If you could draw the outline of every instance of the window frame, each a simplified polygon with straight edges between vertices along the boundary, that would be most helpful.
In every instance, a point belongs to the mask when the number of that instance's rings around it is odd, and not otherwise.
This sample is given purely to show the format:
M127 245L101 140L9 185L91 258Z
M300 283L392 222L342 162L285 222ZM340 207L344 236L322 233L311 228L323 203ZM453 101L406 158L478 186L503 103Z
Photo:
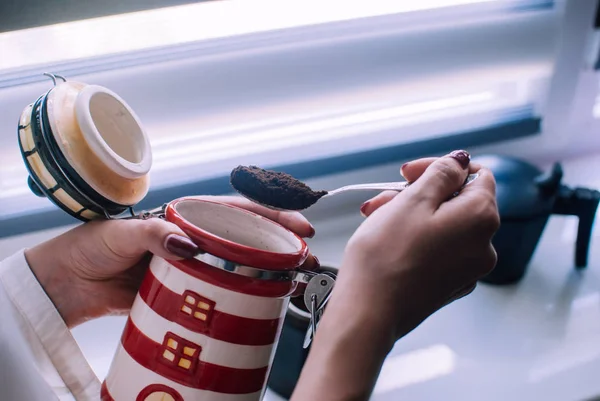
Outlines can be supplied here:
M190 376L194 375L199 362L199 358L202 350L202 347L171 332L166 332L157 356L160 363L176 371L185 373ZM180 365L182 360L188 361L191 365L187 368ZM171 360L164 355L168 352L171 353L175 359ZM185 351L186 348L193 349L192 355L187 354ZM175 348L169 345L170 341L176 342Z
M213 316L216 303L208 298L202 296L195 292L187 289L182 295L183 302L178 310L177 315L178 319L186 320L196 326L203 327L207 327L209 326ZM201 313L205 315L205 319L200 319L195 316L196 313ZM194 299L194 304L190 304L187 300L189 298ZM199 307L200 303L207 305L207 308ZM187 308L192 311L188 314L183 308Z

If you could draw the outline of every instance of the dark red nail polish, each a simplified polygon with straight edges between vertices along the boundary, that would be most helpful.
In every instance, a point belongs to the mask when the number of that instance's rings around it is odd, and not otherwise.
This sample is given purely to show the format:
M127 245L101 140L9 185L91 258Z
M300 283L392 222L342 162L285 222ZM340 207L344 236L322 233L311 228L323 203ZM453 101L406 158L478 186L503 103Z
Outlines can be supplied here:
M192 258L197 255L200 251L199 247L192 241L188 238L180 236L181 235L171 234L166 238L165 243L165 249L169 252L180 257L188 259Z
M315 236L316 232L315 228L313 227L315 226L310 225L310 232L309 230L308 238L313 238Z
M450 153L449 156L453 158L458 161L462 168L464 169L468 168L470 161L470 155L467 151L461 150L457 150Z
M319 268L321 265L319 260L317 256L313 255L312 255L314 260L316 264L315 268Z
M370 202L368 201L364 203L363 203L361 207L360 208L360 212L362 216L367 217L366 212L366 211L368 207Z
M406 163L404 163L401 167L400 171L402 172L410 163L408 162Z

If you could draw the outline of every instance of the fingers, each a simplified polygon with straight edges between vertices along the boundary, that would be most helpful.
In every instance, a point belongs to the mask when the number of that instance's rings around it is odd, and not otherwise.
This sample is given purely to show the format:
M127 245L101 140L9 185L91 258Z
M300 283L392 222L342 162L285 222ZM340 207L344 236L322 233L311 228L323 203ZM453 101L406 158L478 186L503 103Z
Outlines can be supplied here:
M422 176L429 166L439 159L435 157L428 157L415 160L404 164L401 168L400 174L409 182L414 182ZM385 191L365 202L361 207L360 212L364 217L368 217L375 211L393 199L399 193L395 191Z
M306 260L301 267L302 270L314 271L320 267L320 262L318 258L314 255L310 254L307 258Z
M401 167L400 174L409 182L415 182L437 158L431 157L429 158L423 158L406 163ZM395 191L384 191L363 204L360 209L361 213L364 217L368 217L375 211L393 199L399 193Z
M369 216L375 211L393 199L398 195L398 191L384 191L368 201L363 204L360 209L361 214L365 217Z
M469 174L473 174L480 170L480 169L484 167L478 163L471 162L469 165Z
M318 258L310 253L306 260L300 268L301 270L312 271L316 271L320 266L320 262ZM305 291L307 284L305 283L298 283L296 290L292 293L291 297L297 297L303 295Z
M454 294L448 302L447 304L448 304L460 299L469 295L476 289L477 283L478 282L474 282L467 285L462 288Z
M412 161L404 164L401 169L401 175L409 182L413 182L417 180L433 162L437 160L437 158L432 157L428 158L424 158Z
M479 175L477 178L464 188L461 190L461 194L482 193L480 192L486 193L494 197L496 196L496 184L495 179L492 172L488 169L479 165L472 166L471 174L472 173ZM456 198L458 201L459 197Z
M475 290L477 285L477 281L471 283L464 286L458 290L454 292L446 304L447 305L453 302L469 295ZM497 255L495 249L490 242L488 249L488 255L486 265L482 270L486 272L478 278L481 278L485 276L490 273L494 268L496 264L497 260Z
M304 238L312 238L315 234L315 229L301 213L295 212L284 212L270 209L257 204L245 198L232 196L197 196L196 199L203 199L221 202L244 209L262 216L278 223Z
M434 210L438 209L440 205L450 199L454 193L460 189L464 183L468 174L470 159L470 155L465 151L454 151L448 155L436 160L428 166L422 176L409 187L406 191L411 193L411 197L420 204L423 204Z
M196 244L189 239L177 226L161 219L152 218L147 220L125 220L102 222L101 235L103 244L118 257L124 258L139 259L144 253L149 252L162 258L173 259L192 258L201 251Z
M492 234L496 232L500 225L500 219L497 206L496 195L496 187L495 180L491 171L486 168L479 168L476 172L479 176L468 185L462 189L459 195L447 202L438 209L436 213L449 218L454 218L461 215L460 224L468 224L476 226L481 233Z
M146 252L168 259L190 259L202 251L198 246L185 235L181 229L174 224L158 219L149 219L147 220L123 220L104 222L100 227L103 244L114 254L123 258L139 259ZM315 235L315 230L305 217L295 212L280 212L263 207L243 198L223 196L219 197L204 196L196 198L218 201L242 208L263 216L278 223L303 237L311 237ZM97 223L90 223L90 228Z
M490 242L488 249L489 259L488 257L489 260L485 274L486 275L490 274L495 268L498 260L498 256L496 251L492 243Z

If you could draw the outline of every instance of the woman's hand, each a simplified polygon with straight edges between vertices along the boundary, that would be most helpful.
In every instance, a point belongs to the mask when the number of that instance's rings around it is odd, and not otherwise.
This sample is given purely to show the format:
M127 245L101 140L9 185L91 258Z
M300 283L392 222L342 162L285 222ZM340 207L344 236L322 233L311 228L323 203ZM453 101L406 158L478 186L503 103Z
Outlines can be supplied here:
M91 222L77 227L59 236L26 251L25 256L31 268L69 327L73 327L87 320L106 315L126 314L130 308L143 278L152 254L171 259L191 258L201 251L176 225L160 219L153 218L146 220L120 220ZM243 198L231 197L207 197L215 200L243 208L264 216L279 223L303 237L312 237L315 230L301 214L274 211L255 204ZM312 268L319 262L312 256L306 263L308 268Z
M384 359L396 340L409 332L435 311L472 291L478 279L490 272L496 264L496 254L490 240L500 225L495 196L495 181L490 171L480 166L469 166L470 157L465 151L458 151L438 159L422 159L406 165L402 171L406 178L414 183L402 193L383 193L363 205L361 211L367 217L348 243L334 292L317 332L316 338L293 400L364 400L368 399ZM462 189L458 196L452 197L463 185L469 172L479 174L478 178Z
M469 293L475 288L477 280L490 272L495 266L497 256L490 240L500 225L495 194L495 181L490 171L480 166L469 166L469 155L465 152L455 152L448 156L438 159L422 159L404 166L403 173L413 184L402 193L384 193L366 203L362 209L367 218L348 243L340 279L349 282L347 286L357 289L361 287L373 288L376 292L380 311L389 314L390 319L397 316L402 304L408 302L419 307L412 308L410 318L404 314L403 320L394 329L395 338L400 338L436 310ZM478 178L463 189L457 197L452 196L459 191L469 173L478 173Z

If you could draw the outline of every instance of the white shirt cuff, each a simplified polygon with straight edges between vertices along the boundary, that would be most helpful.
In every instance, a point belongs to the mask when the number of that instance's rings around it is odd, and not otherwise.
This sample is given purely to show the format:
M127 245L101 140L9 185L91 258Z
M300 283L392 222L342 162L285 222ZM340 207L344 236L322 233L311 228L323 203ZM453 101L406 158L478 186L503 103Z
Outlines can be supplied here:
M32 349L39 370L46 380L53 388L59 397L66 400L74 398L79 401L99 400L100 390L100 383L84 356L66 324L30 269L22 251L3 261L0 267L0 282L5 288L6 292L22 318L20 322L22 331Z

